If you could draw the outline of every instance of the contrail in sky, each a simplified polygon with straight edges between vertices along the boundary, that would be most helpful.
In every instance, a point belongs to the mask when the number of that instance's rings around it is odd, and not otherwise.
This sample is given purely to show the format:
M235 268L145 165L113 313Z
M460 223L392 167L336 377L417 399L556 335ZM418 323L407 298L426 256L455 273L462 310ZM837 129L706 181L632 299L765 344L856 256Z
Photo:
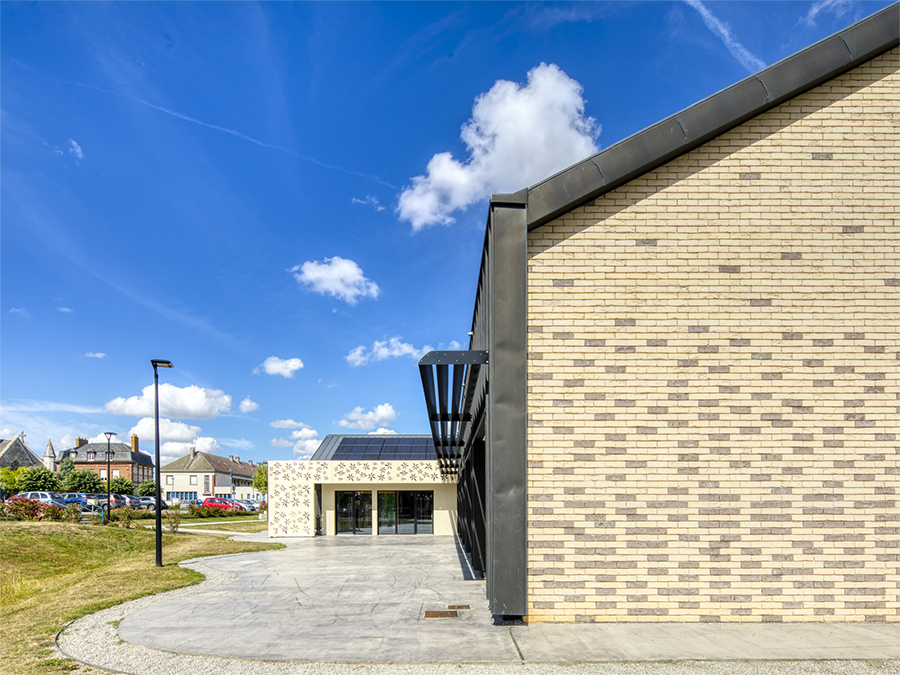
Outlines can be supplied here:
M732 35L730 27L713 15L701 0L684 0L684 2L696 10L701 16L708 29L722 41L732 55L752 74L765 68L766 64L750 52L739 42Z

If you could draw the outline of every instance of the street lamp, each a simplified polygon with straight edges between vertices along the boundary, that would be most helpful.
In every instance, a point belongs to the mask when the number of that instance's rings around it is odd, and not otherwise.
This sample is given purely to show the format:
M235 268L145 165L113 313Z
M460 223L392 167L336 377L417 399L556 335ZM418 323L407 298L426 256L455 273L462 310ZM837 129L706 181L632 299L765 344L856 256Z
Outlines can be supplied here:
M117 434L114 432L103 432L107 439L107 452L106 456L107 460L107 522L111 522L111 468L110 464L111 460L110 443L111 437Z
M173 364L167 360L151 360L154 372L155 402L155 515L156 545L156 567L162 567L162 538L161 507L160 464L159 410L158 377L157 367L173 368Z

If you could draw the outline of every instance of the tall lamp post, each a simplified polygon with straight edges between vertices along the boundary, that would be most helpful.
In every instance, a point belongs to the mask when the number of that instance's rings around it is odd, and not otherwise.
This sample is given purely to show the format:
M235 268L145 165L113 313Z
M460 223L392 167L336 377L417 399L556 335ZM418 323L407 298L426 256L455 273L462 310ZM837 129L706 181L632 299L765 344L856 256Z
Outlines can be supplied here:
M106 455L107 461L107 522L110 522L111 518L111 458L110 443L111 437L117 434L114 432L104 432L104 434L107 438L107 451Z
M156 544L156 567L162 567L162 535L161 512L160 457L159 414L158 367L173 368L173 364L167 360L151 360L154 372L155 404L155 518Z

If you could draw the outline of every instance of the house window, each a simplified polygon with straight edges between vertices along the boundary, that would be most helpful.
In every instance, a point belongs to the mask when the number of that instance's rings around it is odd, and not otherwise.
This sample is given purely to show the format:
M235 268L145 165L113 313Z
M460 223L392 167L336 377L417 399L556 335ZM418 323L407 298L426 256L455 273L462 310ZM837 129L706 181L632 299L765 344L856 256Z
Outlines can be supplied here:
M210 478L208 475L204 476L204 487L203 491L204 495L209 495L210 493Z
M112 474L114 479L120 477L120 470L118 469L113 469Z
M198 481L197 480L197 476L195 475L191 475L190 478L190 485L197 485Z
M170 476L166 476L166 483L170 485L174 485L174 475L168 475Z
M87 454L87 458L89 461L95 459L96 453L94 452L88 452Z
M107 472L105 469L101 469L100 471L100 475L101 479L106 479L107 477Z

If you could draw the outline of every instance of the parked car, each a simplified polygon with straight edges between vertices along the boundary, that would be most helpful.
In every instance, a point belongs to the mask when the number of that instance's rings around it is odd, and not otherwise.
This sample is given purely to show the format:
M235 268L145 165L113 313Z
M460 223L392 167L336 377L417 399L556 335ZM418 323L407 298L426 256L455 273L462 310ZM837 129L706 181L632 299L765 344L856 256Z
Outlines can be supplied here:
M17 495L18 497L51 505L64 509L67 507L64 498L60 493L52 491L29 491Z
M87 504L87 499L85 493L74 492L62 494L63 499L66 504L74 503Z
M251 500L235 500L239 503L248 511L254 511L258 510L258 505Z
M140 503L139 498L135 497L131 495L115 495L118 497L122 498L127 506L134 508L140 508Z
M96 506L103 508L107 507L107 497L106 493L90 493L85 495L86 501ZM110 494L110 500L111 508L114 509L125 505L126 503L125 499L120 495Z
M200 506L200 501L195 499L181 499L178 505L180 509L186 509L192 506Z
M209 497L204 500L201 506L205 507L225 509L234 509L243 510L242 506L236 504L227 498L217 497Z
M143 496L138 498L139 504L140 504L138 508L145 508L152 511L156 509L156 502L155 497L151 496ZM161 500L161 510L165 510L169 508L167 503L163 500Z

